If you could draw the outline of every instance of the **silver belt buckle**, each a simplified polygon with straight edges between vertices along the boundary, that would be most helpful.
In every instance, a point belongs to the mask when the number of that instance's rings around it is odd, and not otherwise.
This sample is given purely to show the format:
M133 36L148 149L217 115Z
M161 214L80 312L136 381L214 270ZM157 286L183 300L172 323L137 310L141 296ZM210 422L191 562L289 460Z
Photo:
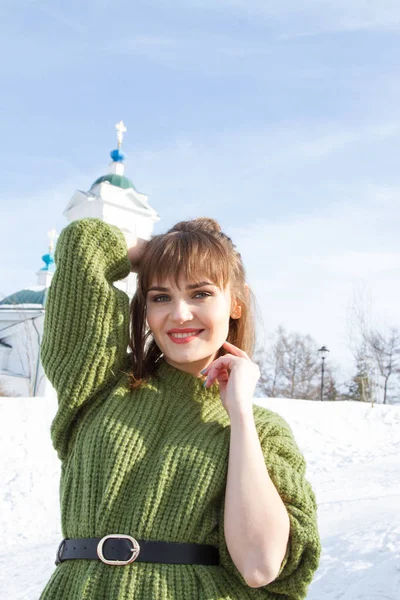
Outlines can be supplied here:
M140 550L139 544L136 539L131 536L124 534L110 534L103 537L99 542L97 546L97 554L100 560L104 563L110 565L126 565L131 563L136 560L139 554ZM123 539L127 539L131 541L133 547L131 548L132 556L128 560L124 561L118 560L109 560L104 557L103 550L103 546L105 541L112 538Z

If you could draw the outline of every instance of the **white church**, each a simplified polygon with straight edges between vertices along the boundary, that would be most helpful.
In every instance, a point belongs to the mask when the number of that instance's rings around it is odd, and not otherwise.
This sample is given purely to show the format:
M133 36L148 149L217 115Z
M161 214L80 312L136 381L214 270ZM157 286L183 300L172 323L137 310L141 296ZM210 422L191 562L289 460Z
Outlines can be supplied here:
M54 259L54 251L57 235L53 229L49 234L50 239L49 252L41 258L46 265L37 272L37 284L18 291L0 301L0 397L4 393L10 396L54 396L55 392L45 375L40 360L40 347L43 331L46 297L55 268ZM155 223L161 219L156 211L149 205L147 196L137 191L131 180L124 175L124 161L126 157L121 148L123 138L126 128L122 121L116 125L118 145L110 154L112 160L108 174L99 177L87 191L76 190L63 213L68 223L86 217L97 217L120 228L127 238L135 234L144 239L150 239ZM115 284L125 291L131 300L136 287L136 275L132 273L127 278Z

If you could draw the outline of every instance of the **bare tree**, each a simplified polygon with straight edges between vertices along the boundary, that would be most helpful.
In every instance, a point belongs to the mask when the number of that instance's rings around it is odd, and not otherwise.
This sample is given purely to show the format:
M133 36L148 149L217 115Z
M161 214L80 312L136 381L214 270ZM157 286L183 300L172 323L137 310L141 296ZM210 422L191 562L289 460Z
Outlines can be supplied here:
M267 363L270 374L270 380L271 390L270 394L274 398L277 394L283 374L284 364L284 355L285 349L282 336L281 327L279 326L276 338L270 349L269 353L267 355Z
M333 401L337 400L342 399L338 391L337 386L336 378L333 371L330 367L326 366L325 368L324 389L324 400Z
M283 329L280 325L276 332L268 337L267 349L260 349L255 353L254 360L260 367L260 377L257 386L257 392L268 397L276 397L279 393L280 385L283 374L284 358Z
M267 354L265 350L260 348L257 348L252 358L253 361L259 366L260 372L260 376L256 386L255 395L259 397L260 396L266 396L271 397L270 388L270 376L266 366L267 364Z
M371 364L367 356L366 344L364 343L355 350L356 371L350 382L347 382L347 391L345 395L345 399L354 401L369 402L374 403L374 392L373 381L371 378Z
M389 379L393 379L399 376L400 372L400 332L398 328L394 327L390 327L383 333L376 330L371 331L368 336L368 349L371 356L379 370L379 373L383 380L383 404L387 404L389 388Z
M386 404L389 399L390 383L396 385L395 397L399 397L400 387L400 332L398 328L384 324L378 324L372 320L371 302L365 290L358 288L353 293L353 301L348 313L348 343L356 364L356 374L349 385L349 396L362 401L369 401L373 404L381 394L380 390L384 391L382 402Z
M275 332L266 349L257 353L257 361L260 367L261 376L257 388L257 393L271 397L283 397L309 399L319 399L320 393L320 372L321 368L318 353L318 346L310 335L302 335L296 332L288 333L281 324ZM326 373L325 386L325 399L337 399L336 384L333 371L329 369Z
M283 332L283 342L285 350L284 357L284 366L283 371L285 384L285 396L291 398L316 399L317 395L318 379L320 368L317 345L310 335L302 335L296 332L288 334Z
M364 286L359 285L353 289L353 296L347 312L347 327L348 347L354 358L357 362L365 349L366 339L373 326L372 321L372 302Z

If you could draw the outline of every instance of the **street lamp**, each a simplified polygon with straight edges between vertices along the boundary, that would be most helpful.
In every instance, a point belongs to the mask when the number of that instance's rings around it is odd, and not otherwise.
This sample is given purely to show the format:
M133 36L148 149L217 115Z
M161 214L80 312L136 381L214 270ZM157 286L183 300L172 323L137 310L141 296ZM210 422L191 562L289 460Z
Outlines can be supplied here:
M325 369L324 362L327 355L329 351L326 347L327 346L323 346L317 351L321 354L322 360L321 380L321 401L323 401L324 377L324 373Z

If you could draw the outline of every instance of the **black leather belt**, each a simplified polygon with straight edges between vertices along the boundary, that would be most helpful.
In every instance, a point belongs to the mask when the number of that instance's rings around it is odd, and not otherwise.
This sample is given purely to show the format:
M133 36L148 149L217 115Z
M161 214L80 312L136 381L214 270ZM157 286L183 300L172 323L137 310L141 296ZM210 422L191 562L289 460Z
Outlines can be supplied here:
M219 553L216 547L208 545L185 543L137 540L131 536L123 534L112 534L99 538L89 538L63 539L57 551L55 565L70 559L96 559L111 565L125 565L135 562L151 562L173 564L188 564L219 565Z

